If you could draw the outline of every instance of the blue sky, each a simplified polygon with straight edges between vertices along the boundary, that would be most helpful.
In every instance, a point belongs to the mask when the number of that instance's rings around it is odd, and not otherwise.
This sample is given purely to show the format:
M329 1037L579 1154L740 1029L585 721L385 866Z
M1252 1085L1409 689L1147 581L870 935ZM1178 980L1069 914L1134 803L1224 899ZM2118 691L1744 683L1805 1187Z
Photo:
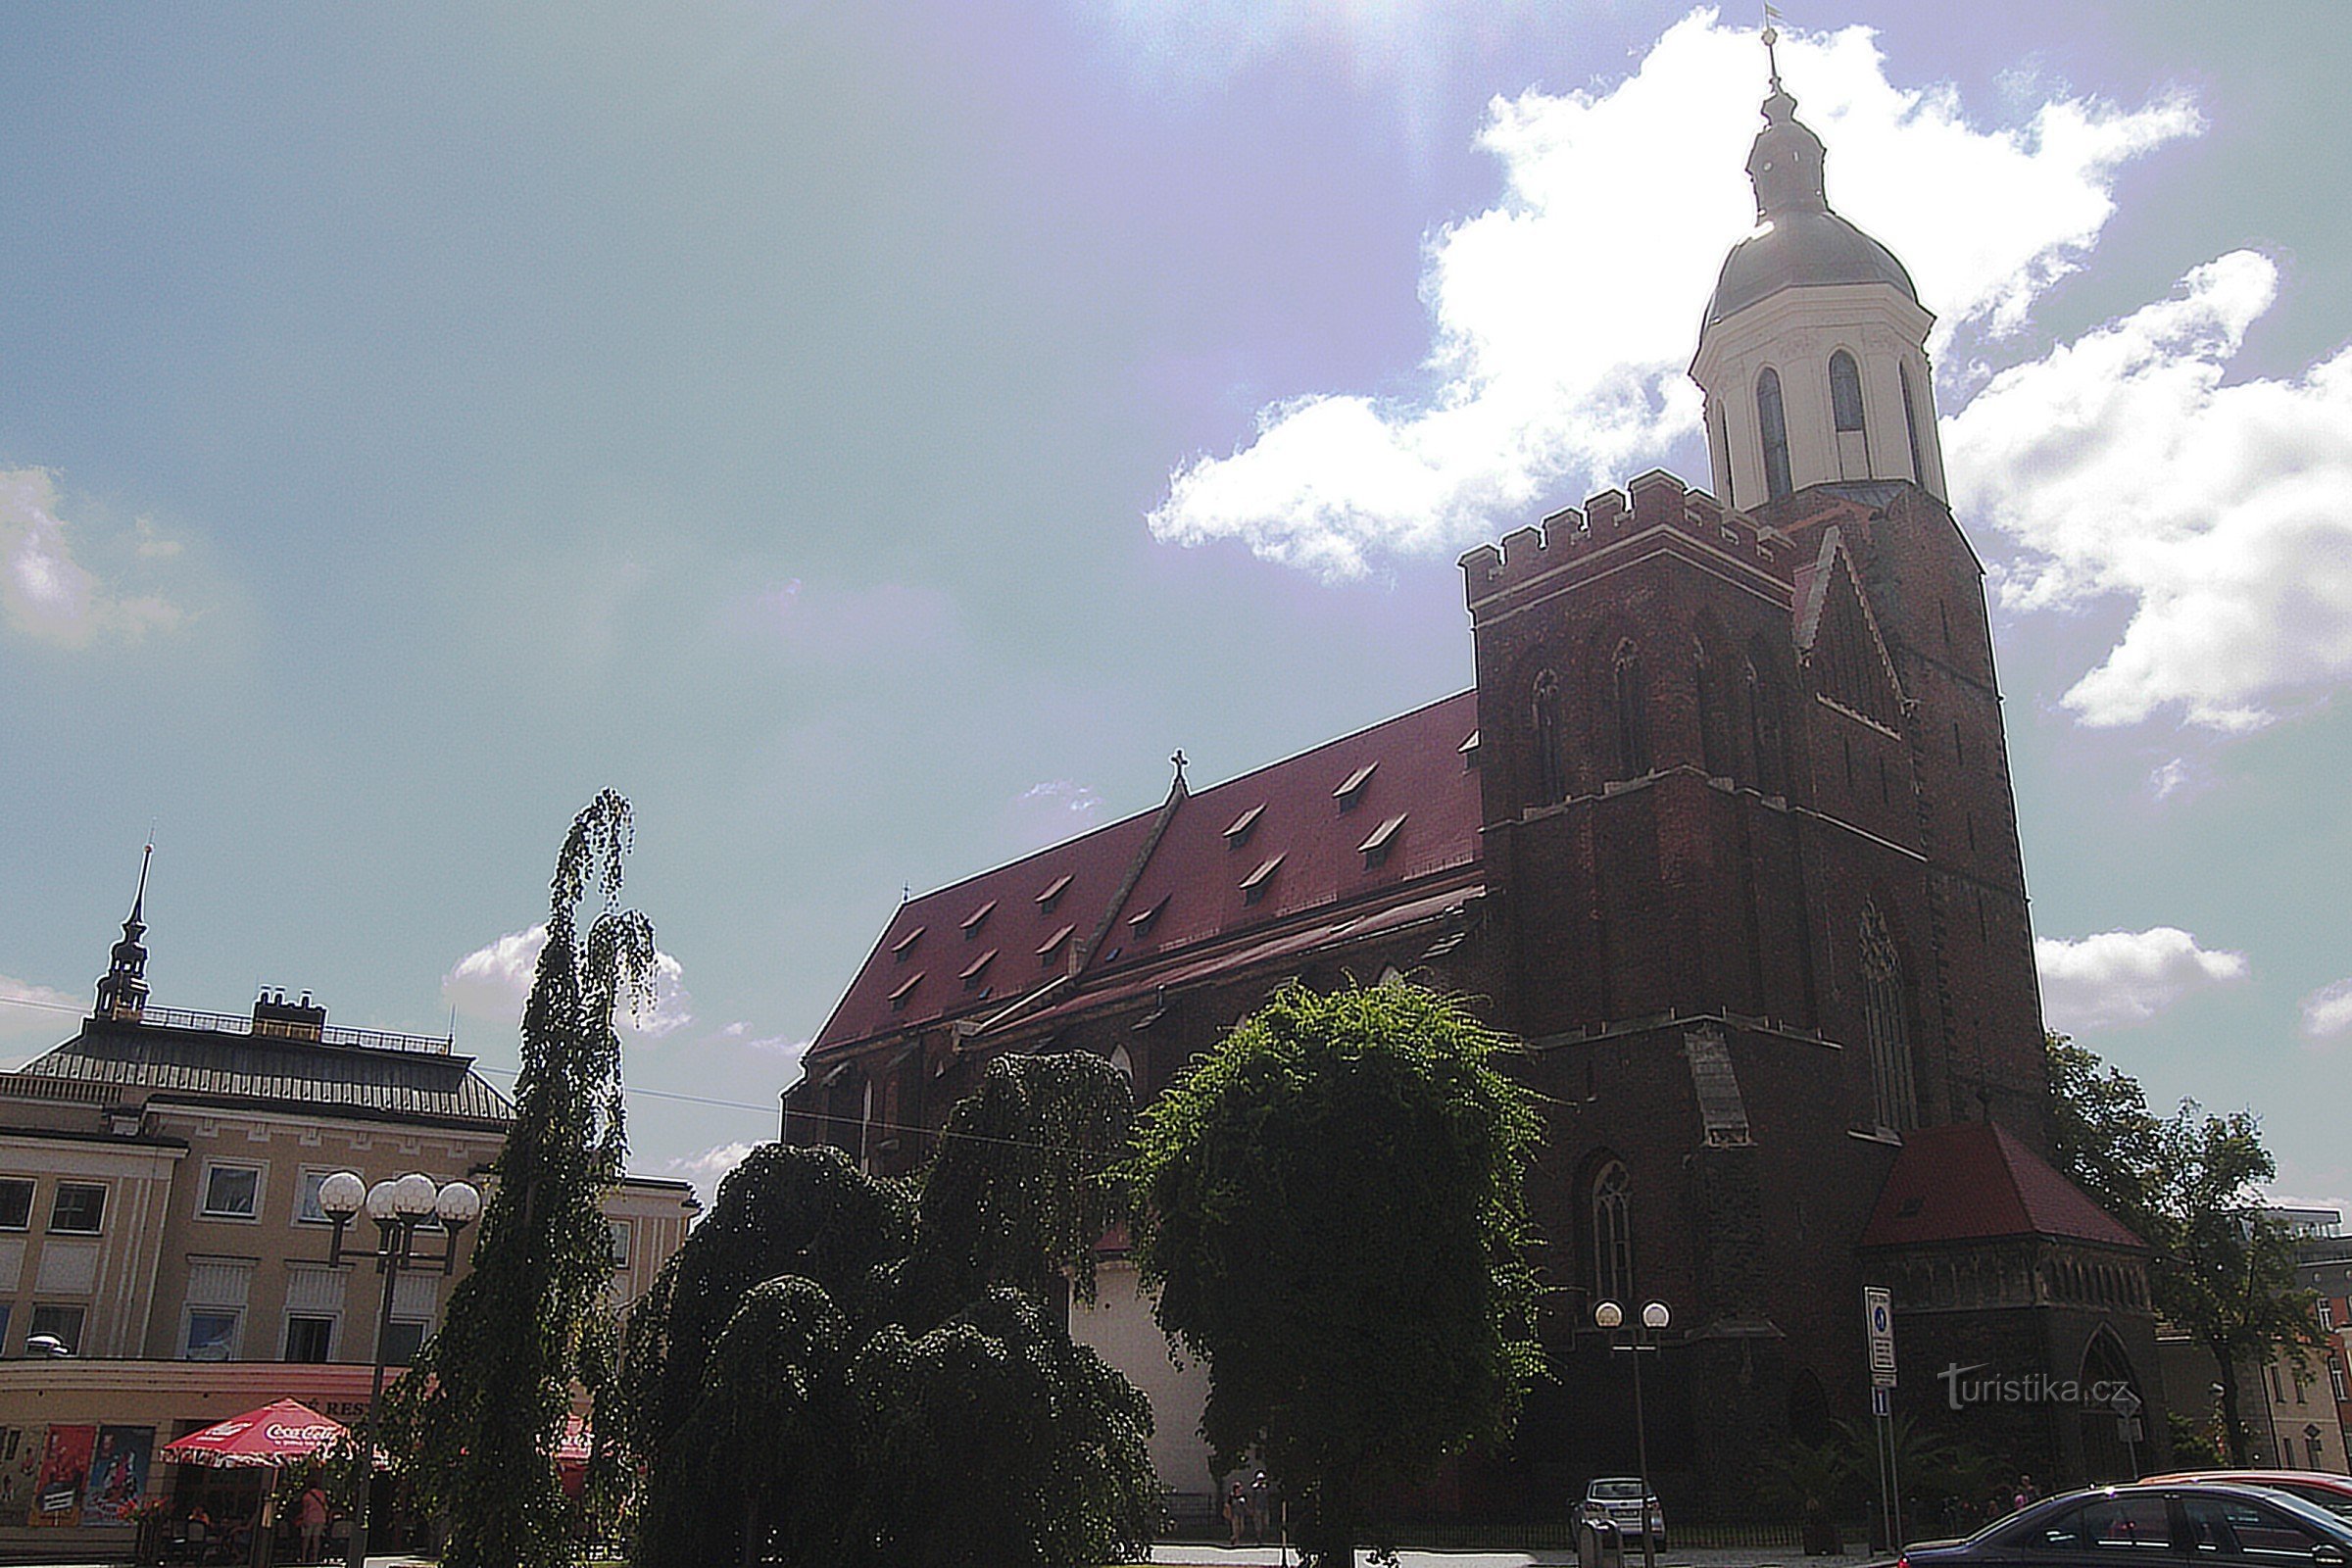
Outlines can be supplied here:
M341 1023L438 1031L502 1068L549 863L570 811L610 783L641 813L631 886L671 962L628 1054L636 1167L706 1177L774 1126L774 1098L896 900L1158 799L1178 745L1203 780L1228 775L1468 684L1456 553L1657 464L1705 479L1685 365L1712 270L1749 219L1740 171L1762 84L1748 19L1662 6L1361 0L885 0L861 7L709 2L677 7L0 7L0 1053L18 1060L72 1032L155 827L151 974L161 1003L236 1009L259 983L315 989ZM2152 1089L2263 1113L2288 1197L2352 1198L2341 1087L2352 1041L2352 967L2337 890L2352 850L2343 686L2352 673L2352 176L2337 155L2352 47L2332 8L1984 3L1789 12L1787 75L1829 149L1832 201L1905 257L1938 320L1938 395L1961 517L1991 567L2014 768L2050 1013Z

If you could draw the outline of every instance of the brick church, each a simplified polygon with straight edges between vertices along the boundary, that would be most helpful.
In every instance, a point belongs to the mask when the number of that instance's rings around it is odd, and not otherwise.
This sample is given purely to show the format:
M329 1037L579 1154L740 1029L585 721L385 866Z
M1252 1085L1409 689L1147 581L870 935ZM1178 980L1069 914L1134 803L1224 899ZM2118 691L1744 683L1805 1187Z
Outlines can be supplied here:
M1741 1509L1766 1455L1870 1411L1862 1288L1892 1290L1899 1374L1893 1405L2047 1485L2125 1476L2166 1457L2161 1419L2134 1451L2105 1404L1982 1398L1988 1376L2128 1387L2161 1414L2144 1247L2051 1167L2037 980L1981 564L1948 507L1926 343L1932 320L1901 263L1827 203L1823 147L1775 74L1749 163L1758 225L1731 251L1703 316L1690 373L1704 391L1712 493L1654 470L1462 557L1475 679L1471 689L1209 788L1177 779L1157 807L902 905L817 1037L784 1107L789 1140L836 1143L881 1173L914 1169L947 1110L997 1054L1086 1049L1113 1060L1147 1101L1284 980L1328 987L1398 974L1463 996L1530 1047L1520 1072L1546 1103L1549 1135L1530 1192L1542 1235L1549 1380L1535 1391L1511 1450L1464 1462L1428 1505L1530 1518L1563 1509L1590 1476L1634 1468L1626 1362L1593 1327L1594 1304L1665 1302L1672 1320L1645 1365L1652 1473L1670 1511ZM1161 1478L1182 1500L1213 1486L1197 1433L1200 1374L1179 1367L1117 1267L1072 1325L1155 1398Z

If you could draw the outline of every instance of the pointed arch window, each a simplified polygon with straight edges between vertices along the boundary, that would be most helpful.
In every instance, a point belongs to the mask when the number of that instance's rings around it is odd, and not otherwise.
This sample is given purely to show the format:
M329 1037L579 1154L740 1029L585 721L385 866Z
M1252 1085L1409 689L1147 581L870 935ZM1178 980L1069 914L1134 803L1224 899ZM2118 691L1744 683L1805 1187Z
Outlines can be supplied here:
M1593 1299L1630 1304L1634 1291L1633 1247L1630 1207L1630 1178L1623 1162L1611 1158L1595 1172L1591 1192Z
M1621 776L1630 778L1650 772L1651 761L1643 669L1639 650L1630 640L1619 644L1612 664L1615 728Z
M1865 1018L1871 1063L1875 1122L1881 1130L1899 1131L1918 1125L1903 974L1899 954L1883 915L1874 904L1865 903L1861 925L1861 965Z
M1760 374L1755 388L1768 496L1775 500L1788 495L1792 489L1788 442L1781 383L1776 370L1768 367Z
M1899 362L1898 368L1900 394L1906 428L1914 481L1925 488L1928 478L1925 467L1911 375L1908 362Z
M1538 804L1550 805L1566 799L1568 787L1560 683L1556 672L1547 668L1539 672L1533 684L1532 704L1538 778Z
M1710 777L1728 777L1730 768L1724 738L1717 678L1711 666L1706 640L1702 637L1693 636L1693 681L1699 723L1702 766Z
M1857 362L1849 352L1841 349L1833 354L1828 365L1834 426L1840 476L1849 480L1870 477L1870 469L1863 396Z
M1742 681L1747 733L1747 745L1752 771L1750 780L1763 794L1770 795L1780 792L1779 725L1776 694L1771 680L1761 672L1752 658L1743 664Z

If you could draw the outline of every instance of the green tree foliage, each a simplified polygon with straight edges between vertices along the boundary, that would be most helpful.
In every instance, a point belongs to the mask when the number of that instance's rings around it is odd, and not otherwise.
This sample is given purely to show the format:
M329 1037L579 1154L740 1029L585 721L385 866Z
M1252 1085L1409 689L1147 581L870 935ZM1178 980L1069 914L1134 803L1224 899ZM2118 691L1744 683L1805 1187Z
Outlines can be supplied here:
M1298 1536L1310 1565L1345 1565L1363 1526L1366 1501L1391 1483L1424 1478L1439 1460L1474 1441L1507 1438L1526 1386L1540 1366L1522 1174L1541 1134L1528 1094L1498 1068L1512 1045L1448 1001L1415 985L1392 983L1326 996L1288 986L1200 1059L1143 1115L1127 1175L1135 1204L1135 1252L1163 1327L1208 1364L1210 1387L1202 1428L1223 1469L1253 1449L1307 1517Z
M616 906L634 825L627 800L607 790L578 814L557 858L544 947L523 1015L514 1123L494 1167L469 1273L452 1295L442 1329L402 1383L397 1416L422 1495L448 1512L450 1568L549 1568L569 1559L572 1534L553 1456L576 1380L597 1389L611 1360L606 1294L611 1277L610 1241L599 1199L619 1174L625 1149L615 1006L637 994L654 967L654 931L642 914ZM601 911L583 934L578 909L592 887L601 894Z
M2185 1100L2170 1117L2153 1115L2136 1081L2055 1032L2046 1038L2053 1094L2054 1147L2062 1168L2155 1249L2151 1293L2159 1315L2202 1344L2226 1374L2222 1379L2225 1432L2232 1464L2245 1464L2247 1431L2239 1411L2238 1373L2265 1363L2282 1347L2319 1345L2310 1293L2295 1288L2293 1240L2283 1224L2264 1208L2258 1187L2276 1174L2275 1162L2261 1142L2258 1118L2246 1111L2216 1115Z
M951 1117L940 1153L914 1182L871 1179L834 1149L761 1148L722 1183L714 1205L632 1317L622 1378L630 1443L648 1470L637 1561L649 1568L775 1563L805 1568L882 1568L907 1562L1078 1568L1141 1550L1157 1516L1147 1400L1093 1352L1074 1344L1045 1294L1066 1268L1084 1289L1106 1210L1105 1170L1123 1141L1133 1102L1123 1079L1092 1055L1000 1058Z

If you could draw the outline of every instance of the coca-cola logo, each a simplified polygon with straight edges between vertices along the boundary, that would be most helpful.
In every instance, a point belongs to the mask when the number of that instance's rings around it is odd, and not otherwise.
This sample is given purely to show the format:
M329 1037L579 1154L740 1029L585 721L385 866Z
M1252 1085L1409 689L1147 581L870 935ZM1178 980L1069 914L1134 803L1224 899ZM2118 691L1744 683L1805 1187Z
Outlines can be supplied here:
M318 1444L331 1442L341 1435L341 1427L326 1423L298 1427L270 1423L263 1430L264 1436L271 1441L289 1444Z

